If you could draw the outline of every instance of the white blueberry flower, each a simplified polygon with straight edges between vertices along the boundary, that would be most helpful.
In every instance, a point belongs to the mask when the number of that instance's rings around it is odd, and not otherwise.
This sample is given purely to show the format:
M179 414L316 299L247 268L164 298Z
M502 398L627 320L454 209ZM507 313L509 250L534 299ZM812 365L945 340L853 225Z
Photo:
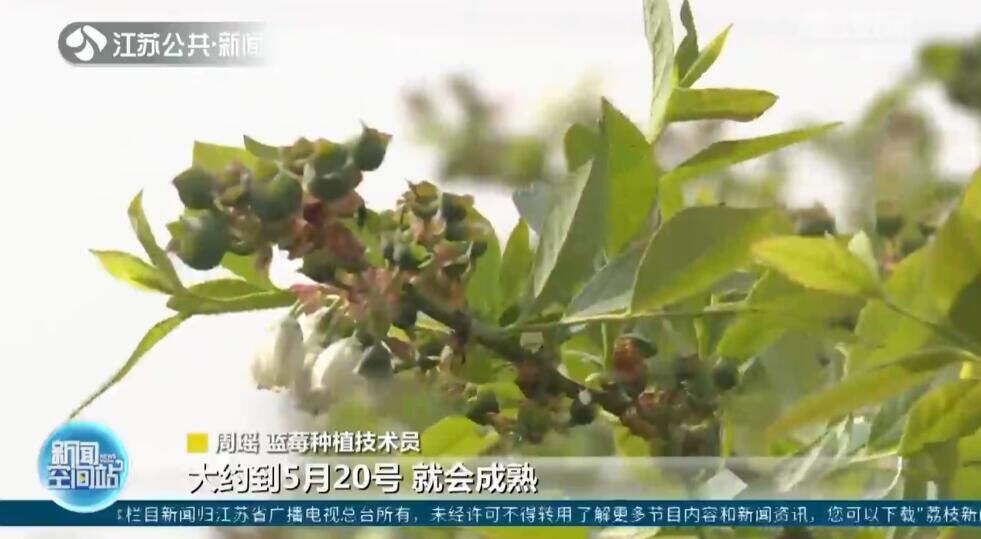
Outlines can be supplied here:
M304 344L303 333L298 321L292 316L287 315L267 330L254 355L251 367L252 375L259 389L270 389L279 390L289 387L302 369L304 356Z
M304 366L296 379L293 387L294 397L299 408L312 413L319 413L325 411L329 405L342 399L356 391L364 385L363 379L354 372L363 352L361 345L355 337L348 337L333 342L325 349L317 354L311 353L307 355Z

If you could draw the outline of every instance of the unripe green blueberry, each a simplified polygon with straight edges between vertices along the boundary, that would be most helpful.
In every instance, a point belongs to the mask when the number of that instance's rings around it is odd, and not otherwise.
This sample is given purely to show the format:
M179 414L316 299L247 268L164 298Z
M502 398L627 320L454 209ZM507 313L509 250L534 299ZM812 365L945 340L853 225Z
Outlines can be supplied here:
M469 263L465 262L454 262L446 265L442 268L445 275L451 279L460 279L466 273L469 268Z
M228 251L237 255L246 256L253 254L257 250L256 242L244 239L235 239L230 242L228 249Z
M922 237L916 236L911 236L903 239L900 246L903 255L907 256L921 248L926 244L926 240Z
M444 234L444 238L448 241L458 242L467 241L469 237L469 229L465 221L461 221L447 222Z
M587 390L572 400L569 411L569 426L576 426L591 424L595 419L597 415L596 407L592 402L592 396Z
M377 340L374 335L363 327L357 327L354 332L354 336L361 345L363 347L367 348L375 344Z
M309 156L314 150L314 144L308 139L304 137L299 137L288 149L289 159L301 159Z
M390 378L393 374L392 355L389 349L382 342L377 342L364 350L360 361L355 370L356 373L365 378L374 380L378 380Z
M675 366L675 377L678 382L682 382L691 380L698 376L701 366L701 360L696 356L681 356L676 359Z
M485 254L488 248L488 242L484 240L474 240L472 244L470 253L471 257L475 259L480 257Z
M410 271L418 269L421 262L417 257L413 250L413 246L400 243L394 247L393 255L395 262L399 269Z
M181 201L187 209L204 210L212 208L214 204L214 197L218 182L217 177L201 167L194 166L177 175L172 182L177 190Z
M308 166L316 175L323 175L340 170L348 161L350 153L347 146L329 141L325 140L318 140L314 149L313 155L308 162Z
M304 181L308 192L318 199L327 202L331 202L341 199L359 185L362 180L362 174L353 163L348 163L335 170L323 174L311 172L312 168L308 165L304 172Z
M392 321L393 325L403 330L407 331L411 329L415 326L417 320L418 312L416 307L410 300L403 298L399 303L398 309Z
M199 270L206 270L211 269L219 265L229 246L230 237L227 223L221 215L214 212L205 212L198 214L181 217L180 221L181 231L180 239L178 243L177 254L180 259L190 267Z
M715 385L719 391L728 391L738 386L740 375L738 367L734 361L726 358L722 358L714 365L712 372L712 378Z
M464 197L450 193L443 193L441 197L440 214L447 223L462 221L467 218L468 210Z
M322 283L328 283L334 280L338 268L335 258L328 252L321 249L307 253L303 258L302 265L299 271L304 275L317 282Z
M299 211L302 203L302 187L296 179L285 172L281 172L270 179L263 181L257 178L253 183L250 190L250 198L252 209L256 216L264 222L277 222L282 221Z
M904 218L891 204L885 203L880 203L877 208L876 223L876 230L877 234L885 238L893 238L899 233L904 224Z
M552 420L549 411L535 401L525 400L519 408L517 419L517 424L519 431L525 439L532 443L541 443L545 436L552 426Z
M487 425L490 421L490 415L500 413L500 406L496 395L492 390L486 389L482 389L477 392L475 397L468 402L465 416L475 423L482 425Z
M353 152L353 158L354 162L361 171L373 171L380 167L385 156L391 135L379 131L375 129L364 126L361 134L354 145Z
M797 233L802 236L815 237L824 236L830 234L835 234L836 229L835 224L831 219L825 218L806 218L797 222Z

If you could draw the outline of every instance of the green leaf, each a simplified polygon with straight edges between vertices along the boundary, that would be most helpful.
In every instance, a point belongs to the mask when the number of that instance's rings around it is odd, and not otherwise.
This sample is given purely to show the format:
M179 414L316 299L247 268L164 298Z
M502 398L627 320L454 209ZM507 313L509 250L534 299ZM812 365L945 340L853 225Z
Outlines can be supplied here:
M480 455L490 449L498 440L498 434L492 430L486 430L463 416L450 416L442 419L425 430L420 436L420 447L422 456L446 456L463 457Z
M680 196L681 188L685 181L700 176L717 172L731 165L753 159L796 143L801 142L822 134L839 125L839 123L830 123L756 138L722 141L714 143L691 157L660 178L661 190L675 195L663 201L661 206L664 218L668 218L681 208Z
M269 289L275 288L269 277L268 272L258 269L257 255L240 255L233 253L226 253L222 259L221 266L236 275L262 288Z
M254 156L262 159L275 161L279 159L280 155L279 148L275 146L268 145L260 142L246 135L243 137L245 149Z
M699 53L698 38L694 18L689 1L684 0L681 9L680 18L686 34L678 46L675 58L678 74L683 77L689 70L696 60Z
M691 157L669 172L667 176L674 180L685 180L720 170L725 167L770 153L791 145L820 135L841 124L836 122L754 138L722 141L714 143Z
M222 257L221 266L236 275L262 289L272 290L276 288L269 278L267 269L260 270L258 262L258 258L257 254L245 255L240 255L229 252ZM181 237L182 229L179 223L175 221L167 224L168 231L175 240Z
M746 264L750 258L750 247L756 242L772 234L784 231L790 226L778 211L766 209L744 209L724 207L694 207L683 210L664 224L650 239L637 272L630 309L635 312L651 310L682 299L709 287L733 271Z
M926 287L929 291L934 308L941 313L947 313L963 290L971 285L978 275L981 267L981 168L967 186L956 209L947 218L936 233L927 249L929 256L925 272Z
M563 318L570 320L585 318L596 315L624 311L629 308L635 277L646 247L643 243L638 245L622 253L601 268L593 277L588 280L579 293L570 303Z
M667 122L680 122L698 120L733 120L743 122L750 121L757 118L770 108L777 100L777 96L769 92L761 90L721 88L699 89L678 88L672 93L667 114Z
M910 410L899 448L900 455L910 455L919 451L928 444L944 442L976 432L981 426L981 380L973 379L951 381L932 390L919 399Z
M230 278L222 278L194 284L187 288L187 292L206 298L217 299L229 299L257 293L265 292L265 290L252 283L242 279Z
M959 68L961 60L960 47L954 44L944 43L929 43L920 50L919 58L920 68L929 76L940 81L945 82L951 81L956 74Z
M950 311L949 318L952 325L962 334L968 337L981 347L981 272L971 283L962 290L955 299Z
M174 293L174 288L161 271L132 254L119 251L111 251L89 250L92 254L96 256L103 267L110 275L142 289L151 290L169 294Z
M652 149L641 131L622 113L604 99L602 103L601 132L602 141L605 146L609 196L607 246L609 253L618 253L635 234L652 213L657 193L657 176Z
M256 156L245 149L234 147L195 141L192 154L192 165L196 165L216 174L222 172L231 162L236 161L249 168L253 168L257 161Z
M727 38L728 34L731 29L731 24L712 39L700 53L689 69L685 71L684 75L679 82L680 87L688 88L695 82L712 66L719 56Z
M530 234L527 222L520 218L511 233L506 244L501 264L499 287L501 291L501 308L505 310L519 301L525 292L534 257L530 242Z
M970 356L958 350L945 349L920 352L908 355L877 367L848 377L833 387L808 395L787 411L768 428L767 436L775 437L803 425L836 418L855 410L882 402L928 380L940 369L945 366L970 360Z
M532 287L535 307L543 308L570 295L575 286L593 272L593 262L602 248L605 236L607 200L609 195L605 174L604 156L598 155L590 166L577 169L570 178L555 187L554 199L545 219L538 244L532 276Z
M129 206L128 213L133 231L153 265L158 269L168 284L170 288L177 290L181 289L182 285L172 262L166 252L158 245L142 208L142 191L134 197Z
M246 281L238 279L218 279L194 285L185 293L174 295L166 305L172 309L187 314L215 314L281 308L292 305L297 298L288 290L266 290Z
M480 316L495 320L500 311L500 290L499 286L502 258L501 250L497 236L490 222L475 209L471 208L471 213L475 219L483 224L489 232L486 237L487 247L483 255L476 260L474 269L468 279L466 291L467 306Z
M115 384L122 380L147 352L190 316L185 314L177 314L158 323L151 327L138 344L125 363L105 382L93 393L89 396L69 415L69 419L75 418L78 414Z
M746 358L755 354L791 330L812 331L823 331L827 323L835 319L847 316L856 310L861 303L854 299L830 293L806 289L775 272L767 272L756 284L745 301L754 311L740 314L729 324L715 350L716 354L723 357Z
M556 192L558 185L547 182L535 182L526 186L513 190L512 199L521 218L525 220L535 233L541 235L545 226L545 222L549 216L552 205L557 196ZM575 177L575 171L573 171L573 177Z
M848 243L848 250L866 265L873 274L878 274L879 267L871 240L864 231L860 231L851 237Z
M871 300L861 311L855 331L859 341L847 349L847 371L855 372L877 365L888 360L917 350L929 343L933 334L929 328L898 313L880 300ZM925 250L919 250L903 259L895 268L884 286L885 295L908 310L933 318L936 314L931 308L932 300L923 284L927 256Z
M778 271L789 279L809 288L850 296L862 296L875 297L881 295L881 285L878 279L864 263L833 238L814 238L790 236L765 239L753 246L753 253L763 264Z
M572 172L592 159L599 136L594 130L578 122L570 126L564 135L563 146L569 172Z
M645 33L648 41L652 56L652 92L649 121L650 140L656 140L660 135L666 121L666 113L671 94L677 81L677 72L674 65L674 42L671 18L670 7L667 0L644 0Z

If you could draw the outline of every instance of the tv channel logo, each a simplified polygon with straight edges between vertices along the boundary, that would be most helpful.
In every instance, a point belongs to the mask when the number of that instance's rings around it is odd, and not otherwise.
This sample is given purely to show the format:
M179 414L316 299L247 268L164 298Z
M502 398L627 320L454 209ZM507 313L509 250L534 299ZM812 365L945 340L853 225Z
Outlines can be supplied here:
M125 448L119 438L108 428L98 423L86 421L71 421L60 426L44 441L38 460L38 473L43 486L49 491L57 504L70 511L82 513L92 513L107 508L117 500L128 476L129 460Z

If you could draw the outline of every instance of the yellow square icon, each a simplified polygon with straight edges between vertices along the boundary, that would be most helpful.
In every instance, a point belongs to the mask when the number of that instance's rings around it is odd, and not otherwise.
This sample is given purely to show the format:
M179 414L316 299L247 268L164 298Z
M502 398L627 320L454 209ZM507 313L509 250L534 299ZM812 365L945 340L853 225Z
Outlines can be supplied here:
M209 445L208 440L208 433L188 433L187 436L186 448L188 453L207 453Z

